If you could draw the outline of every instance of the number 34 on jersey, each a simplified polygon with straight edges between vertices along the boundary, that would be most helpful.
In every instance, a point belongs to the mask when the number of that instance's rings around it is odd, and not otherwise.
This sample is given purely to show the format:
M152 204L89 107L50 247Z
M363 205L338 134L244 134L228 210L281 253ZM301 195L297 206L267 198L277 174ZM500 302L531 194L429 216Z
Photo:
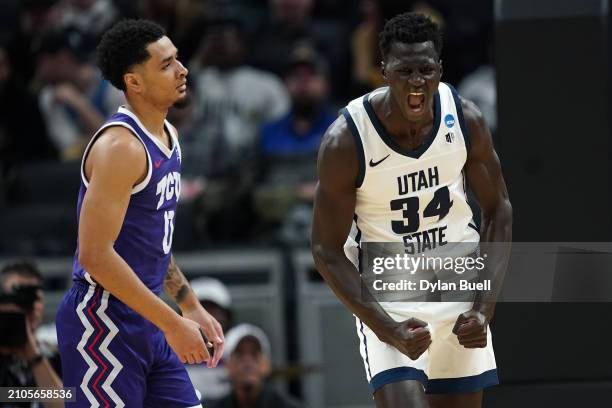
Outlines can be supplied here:
M433 197L428 203L421 203L419 197L415 196L401 197L420 190L432 188L439 185L439 173L437 165L426 170L422 170L397 177L398 192L399 198L390 201L390 210L395 211L401 211L402 220L391 220L391 227L394 233L402 235L407 253L413 254L436 248L447 243L445 235L446 226L435 227L427 230L419 231L422 218L437 217L437 221L444 219L449 212L453 204L451 200L448 187L444 186L435 190ZM425 209L420 211L423 204Z

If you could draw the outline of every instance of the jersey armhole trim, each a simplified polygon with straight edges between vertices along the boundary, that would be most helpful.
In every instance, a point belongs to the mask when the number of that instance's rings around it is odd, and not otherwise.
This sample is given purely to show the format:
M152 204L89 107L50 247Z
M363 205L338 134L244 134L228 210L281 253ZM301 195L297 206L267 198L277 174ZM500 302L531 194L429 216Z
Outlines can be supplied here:
M128 129L142 144L147 157L147 174L144 180L133 187L132 189L131 196L138 193L146 188L152 176L152 160L146 145L142 139L130 125L123 122L118 121L116 122L109 122L102 126L94 135L86 147L81 164L81 179L87 189L89 185L89 182L85 174L85 163L91 148L97 139L105 129L115 126L122 126Z
M460 126L462 132L467 152L469 153L470 143L471 145L470 135L467 128L459 95L456 89L449 83L445 83L451 91L455 104L459 122Z
M349 128L350 132L353 137L355 144L357 154L358 162L358 174L355 183L355 188L360 188L363 183L365 176L365 155L363 145L357 128L347 108L344 108L339 111L344 117L346 121Z

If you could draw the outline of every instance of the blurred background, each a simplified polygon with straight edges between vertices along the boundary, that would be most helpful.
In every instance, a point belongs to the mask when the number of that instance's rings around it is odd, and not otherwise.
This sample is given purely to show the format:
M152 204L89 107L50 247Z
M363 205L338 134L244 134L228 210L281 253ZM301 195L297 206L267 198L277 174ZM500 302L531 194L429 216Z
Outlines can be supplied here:
M350 100L382 85L377 35L386 20L403 11L421 11L431 16L444 30L443 78L480 107L489 125L501 159L514 210L514 239L523 242L612 242L610 175L608 50L609 0L472 0L468 1L312 0L0 0L0 260L29 259L36 263L44 279L45 299L44 322L52 325L57 305L69 285L76 240L76 201L81 153L93 133L123 101L123 95L102 78L94 63L95 47L103 31L122 18L146 18L160 23L179 50L179 58L189 69L188 107L170 111L168 119L178 128L184 156L181 195L172 249L187 278L215 278L222 288L200 298L224 309L229 324L252 323L269 337L271 369L262 371L272 384L311 407L373 407L365 377L352 315L342 307L315 271L309 248L310 221L316 174L316 153L325 130ZM575 406L592 398L593 406L612 397L612 355L605 341L612 334L611 323L600 317L611 310L610 303L500 304L492 329L502 385L486 393L485 406ZM220 375L218 388L200 391L221 398L236 381ZM585 334L571 336L575 327L585 328ZM256 336L263 353L265 342Z

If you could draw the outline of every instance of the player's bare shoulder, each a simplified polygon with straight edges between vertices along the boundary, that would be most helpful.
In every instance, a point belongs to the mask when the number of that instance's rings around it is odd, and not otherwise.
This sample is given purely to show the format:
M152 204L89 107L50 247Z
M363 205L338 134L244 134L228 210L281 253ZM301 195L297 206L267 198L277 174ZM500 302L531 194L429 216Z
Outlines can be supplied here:
M466 126L469 133L470 147L469 156L480 156L486 151L492 149L492 140L491 135L483 114L475 103L468 99L460 97L463 114Z
M478 107L474 102L470 100L460 96L461 105L465 121L470 131L472 130L472 127L487 127L484 117L482 113Z
M335 158L338 156L349 156L355 152L354 142L347 122L344 116L340 115L328 128L322 140L319 152L319 157L320 159L322 154L324 157L331 156Z
M96 138L85 159L85 173L89 179L95 169L107 169L112 168L115 174L124 176L128 178L133 178L135 182L146 176L147 168L147 157L145 148L142 142L128 129L122 126L112 126L102 131Z
M327 130L324 136L319 149L318 160L317 166L320 180L324 183L328 181L341 184L354 183L358 173L358 162L355 143L346 119L343 115L340 115Z

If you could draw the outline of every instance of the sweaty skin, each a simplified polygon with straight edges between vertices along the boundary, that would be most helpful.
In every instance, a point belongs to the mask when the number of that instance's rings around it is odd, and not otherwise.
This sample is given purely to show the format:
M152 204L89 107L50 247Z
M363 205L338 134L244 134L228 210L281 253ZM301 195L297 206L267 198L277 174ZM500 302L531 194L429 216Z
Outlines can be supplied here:
M356 200L356 183L359 167L355 144L344 117L340 116L327 131L321 145L318 158L319 181L315 194L312 237L312 250L317 269L344 305L373 331L381 341L386 342L415 361L432 343L427 323L413 318L400 322L394 321L376 301L363 302L359 272L345 255L344 246L352 224ZM373 109L386 130L400 146L410 149L420 146L432 128L434 116L434 96L440 81L443 68L431 41L413 44L394 43L383 63L383 74L389 86L388 91L372 100ZM512 212L498 157L494 150L490 133L481 114L473 103L462 99L462 106L471 141L465 168L469 185L474 192L482 209L481 242L511 242ZM399 400L406 406L422 407L473 408L481 406L482 392L453 395L426 396L420 383L416 381L402 381L384 386L373 395L378 407L396 407ZM458 317L454 331L463 347L470 348L486 346L487 325L494 313L495 296L479 294L472 309ZM501 282L510 252L503 251L490 260L496 267L489 271L494 282ZM410 93L423 95L424 103L421 109L411 109Z

